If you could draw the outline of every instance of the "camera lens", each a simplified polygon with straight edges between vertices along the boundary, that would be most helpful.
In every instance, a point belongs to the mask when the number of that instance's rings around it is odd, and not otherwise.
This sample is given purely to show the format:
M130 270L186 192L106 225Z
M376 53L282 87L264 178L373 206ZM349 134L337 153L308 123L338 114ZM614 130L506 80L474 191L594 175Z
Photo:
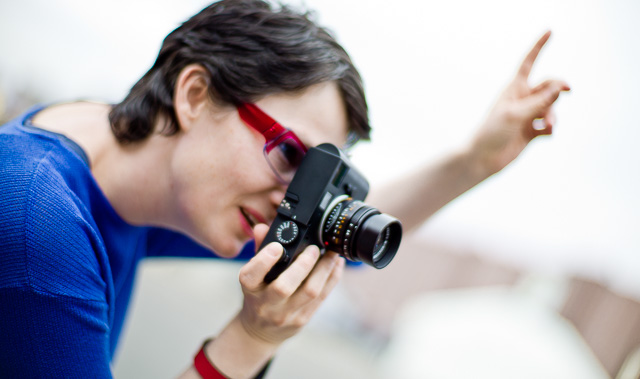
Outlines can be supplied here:
M387 226L378 236L375 243L373 250L373 261L375 262L379 261L386 251L389 243L390 230Z
M402 231L400 222L391 216L381 213L375 208L363 203L344 196L331 204L327 209L320 225L320 235L322 243L327 249L335 251L353 261L361 261L377 268L382 268L388 265L395 255L399 247Z

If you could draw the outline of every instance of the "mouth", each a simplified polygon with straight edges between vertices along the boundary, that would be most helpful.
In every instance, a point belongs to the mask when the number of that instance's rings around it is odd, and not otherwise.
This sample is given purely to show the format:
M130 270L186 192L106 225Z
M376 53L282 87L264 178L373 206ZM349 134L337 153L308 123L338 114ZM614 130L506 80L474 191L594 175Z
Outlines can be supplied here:
M255 224L255 222L246 211L242 208L240 208L239 217L240 224L243 231L245 235L246 235L250 238L253 238L253 228Z
M243 230L250 238L254 238L253 229L256 225L261 223L268 224L267 220L259 213L253 209L249 208L240 207L240 223Z
M243 215L247 220L251 226L252 228L257 224L261 223L268 224L266 220L261 214L254 210L250 208L240 208Z
M242 215L247 222L250 227L253 228L258 222L248 213L246 209L242 208L240 208L240 211Z

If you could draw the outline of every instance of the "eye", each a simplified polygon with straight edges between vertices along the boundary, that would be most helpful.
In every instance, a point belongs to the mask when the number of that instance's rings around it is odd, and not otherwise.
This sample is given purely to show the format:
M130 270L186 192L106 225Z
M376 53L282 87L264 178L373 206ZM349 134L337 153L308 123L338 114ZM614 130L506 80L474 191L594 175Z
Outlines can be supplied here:
M300 164L304 155L304 153L300 148L294 141L290 140L285 140L279 144L276 148L281 156L281 159L285 161L289 166L293 168L297 168Z
M271 166L282 178L290 177L298 168L303 158L305 153L293 139L285 139L273 147L269 152L267 156Z

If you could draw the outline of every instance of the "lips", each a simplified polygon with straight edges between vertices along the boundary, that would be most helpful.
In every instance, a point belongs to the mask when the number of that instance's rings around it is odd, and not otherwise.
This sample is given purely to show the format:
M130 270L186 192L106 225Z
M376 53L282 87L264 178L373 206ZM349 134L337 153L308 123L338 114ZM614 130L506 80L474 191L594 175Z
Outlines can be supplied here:
M249 208L244 208L240 207L241 218L240 216L242 226L244 230L248 235L253 236L253 228L256 224L261 223L266 223L266 221L260 214L253 210Z
M259 223L264 223L266 224L267 222L264 217L256 211L250 208L241 208L241 210L243 214L249 221L251 225L252 226L253 226Z
M256 223L245 209L241 208L240 209L242 215L252 229L254 225L255 226Z
M253 220L248 216L242 208L240 208L240 213L239 217L240 221L240 224L245 234L249 236L249 237L253 237L253 232L252 228L254 224L253 225Z

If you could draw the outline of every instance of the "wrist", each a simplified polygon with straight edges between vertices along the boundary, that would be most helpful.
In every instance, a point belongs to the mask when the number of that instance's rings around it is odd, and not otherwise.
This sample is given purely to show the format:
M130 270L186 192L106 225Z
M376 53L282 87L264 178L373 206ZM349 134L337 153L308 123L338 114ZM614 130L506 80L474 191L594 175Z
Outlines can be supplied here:
M474 139L462 149L460 154L466 165L469 177L473 178L476 183L480 182L496 173L501 169L497 163L496 164L492 158L492 154L489 153L487 148L477 139Z
M256 338L248 333L243 326L237 315L218 336L204 347L204 353L209 360L224 376L232 378L253 378L260 372L273 356L280 344L269 343Z
M208 357L206 353L206 346L214 339L206 339L201 348L194 358L193 366L198 373L201 378L206 379L228 379L220 371L212 362Z

